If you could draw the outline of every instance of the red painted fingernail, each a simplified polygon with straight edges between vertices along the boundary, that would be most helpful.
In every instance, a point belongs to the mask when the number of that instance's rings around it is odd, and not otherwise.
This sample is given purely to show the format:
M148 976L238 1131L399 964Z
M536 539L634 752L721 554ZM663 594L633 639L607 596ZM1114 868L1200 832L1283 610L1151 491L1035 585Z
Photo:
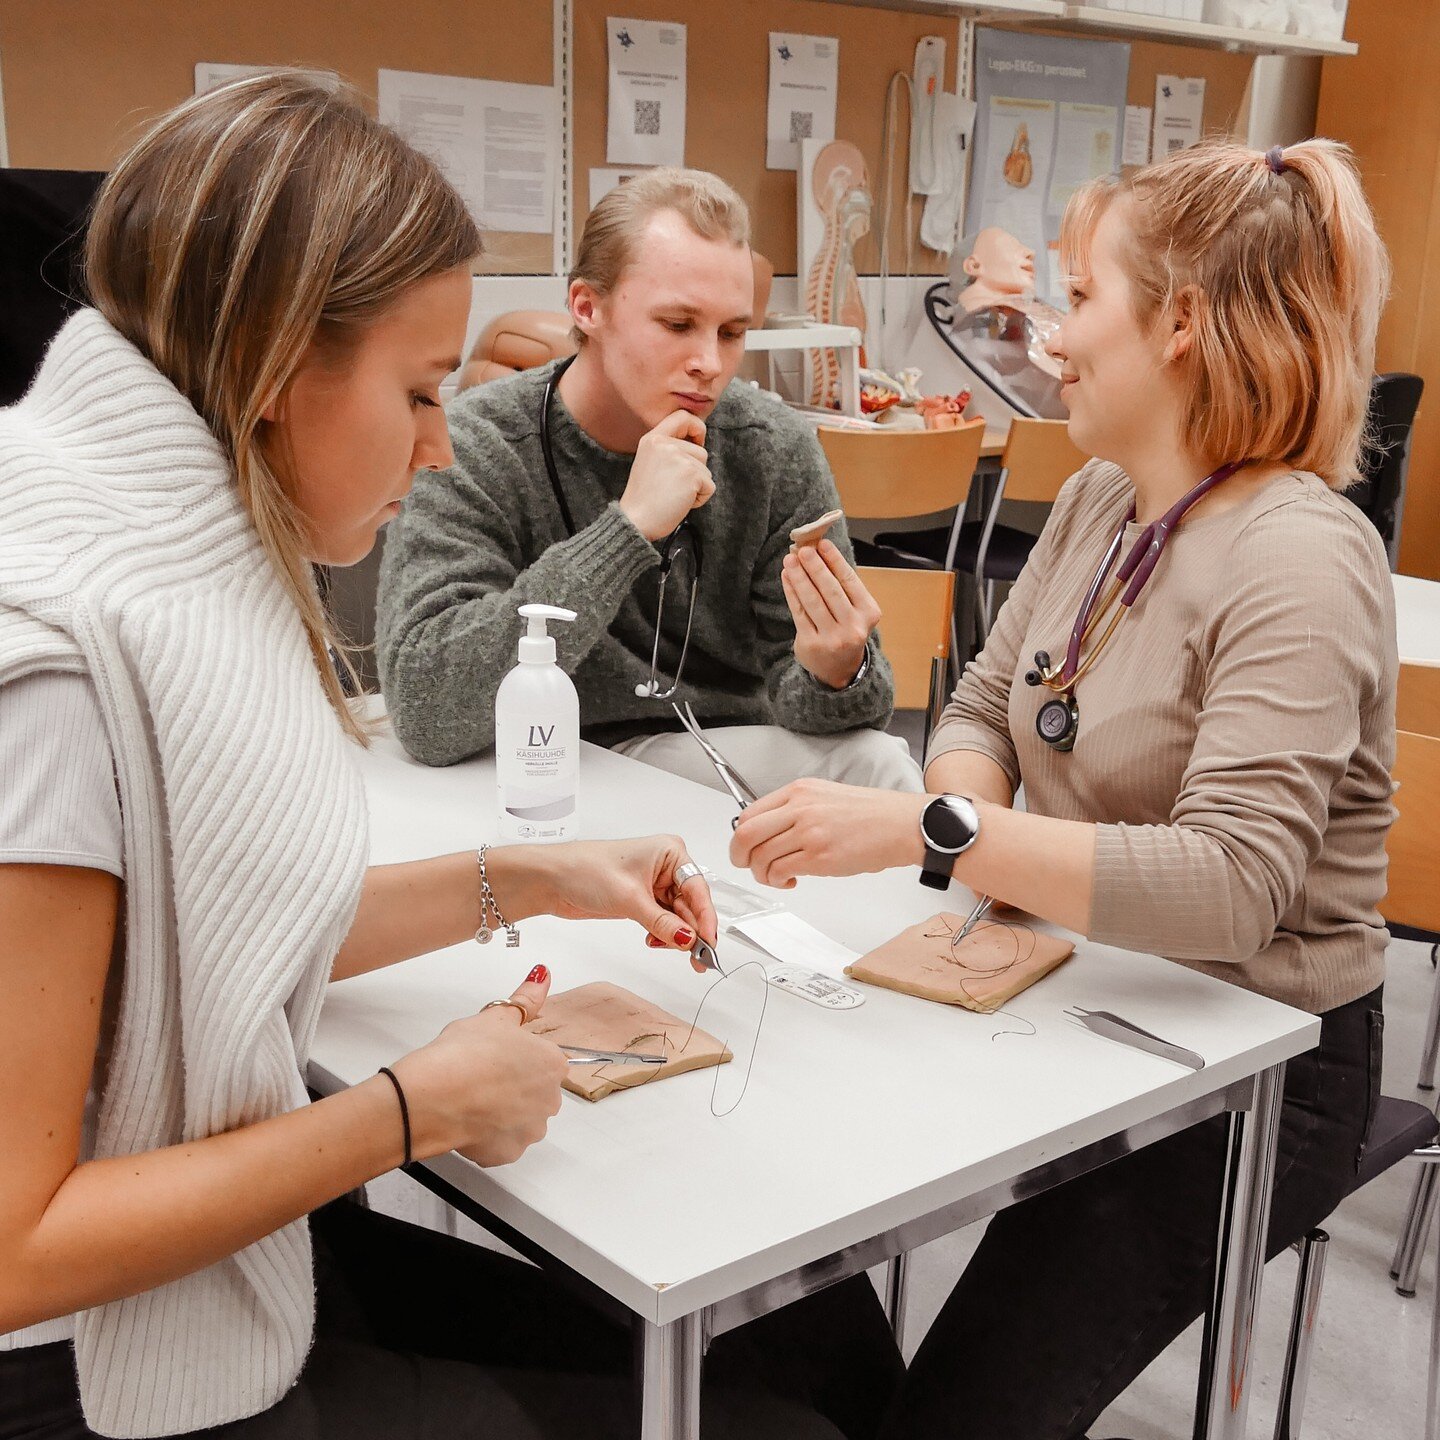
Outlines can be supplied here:
M676 931L676 939L679 944L686 947L691 946L694 942L694 937L691 931L683 927Z
M665 948L664 943L652 935L647 935L646 940L646 945L650 948Z
M526 983L542 983L549 978L549 973L547 967L542 964L537 964L528 975L526 978Z

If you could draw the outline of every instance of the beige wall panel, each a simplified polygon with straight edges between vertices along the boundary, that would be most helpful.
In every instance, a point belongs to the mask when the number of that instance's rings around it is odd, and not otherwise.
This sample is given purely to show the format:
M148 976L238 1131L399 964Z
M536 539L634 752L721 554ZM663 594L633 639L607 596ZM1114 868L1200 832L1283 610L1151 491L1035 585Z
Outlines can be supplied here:
M193 94L195 62L298 64L335 70L373 97L380 67L549 85L553 77L550 4L455 3L451 0L409 0L404 6L375 0L170 0L73 0L62 6L26 0L0 0L0 48L11 164L20 167L107 169L147 120ZM552 237L495 233L478 270L495 273L549 273L552 267Z
M1323 67L1317 130L1353 146L1396 271L1392 296L1381 326L1378 369L1417 372L1428 385L1413 440L1400 558L1403 572L1440 579L1440 391L1440 210L1437 206L1437 173L1440 169L1440 91L1434 80L1440 57L1440 9L1430 0L1350 0L1346 35L1360 45L1358 57L1327 60Z

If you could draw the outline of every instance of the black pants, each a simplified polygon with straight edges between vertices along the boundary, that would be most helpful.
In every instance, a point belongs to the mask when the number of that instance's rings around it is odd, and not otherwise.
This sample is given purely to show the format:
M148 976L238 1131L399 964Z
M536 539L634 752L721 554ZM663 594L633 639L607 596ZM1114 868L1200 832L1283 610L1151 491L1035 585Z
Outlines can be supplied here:
M461 1241L340 1201L313 1215L318 1293L315 1343L297 1385L269 1412L202 1432L210 1440L494 1440L627 1440L638 1433L632 1331L603 1318L533 1268ZM874 1291L863 1274L716 1339L706 1359L701 1418L707 1439L862 1440L873 1435L904 1370ZM72 1346L62 1343L0 1354L0 1440L92 1440L78 1403Z
M1223 1115L1140 1150L998 1214L916 1355L882 1430L886 1440L1072 1440L1080 1435L1203 1310L1211 1291L1227 1125ZM1319 1046L1288 1064L1266 1258L1274 1255L1325 1219L1350 1189L1379 1094L1382 1032L1381 991L1324 1014Z

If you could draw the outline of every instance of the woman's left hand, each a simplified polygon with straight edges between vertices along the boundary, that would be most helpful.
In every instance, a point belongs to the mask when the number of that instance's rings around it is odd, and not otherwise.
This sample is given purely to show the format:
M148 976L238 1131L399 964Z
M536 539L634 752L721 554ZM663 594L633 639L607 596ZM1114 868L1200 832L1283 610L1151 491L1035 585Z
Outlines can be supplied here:
M865 788L809 778L791 783L745 808L730 845L730 859L737 867L748 868L759 882L779 888L792 888L799 875L846 876L923 862L924 851L919 829L920 815L932 796Z
M698 875L677 886L674 872L691 859L681 838L661 835L627 840L577 842L545 848L551 859L552 912L569 919L622 918L634 920L648 932L648 943L654 948L692 949L697 935L714 944L717 939L717 919L706 880Z

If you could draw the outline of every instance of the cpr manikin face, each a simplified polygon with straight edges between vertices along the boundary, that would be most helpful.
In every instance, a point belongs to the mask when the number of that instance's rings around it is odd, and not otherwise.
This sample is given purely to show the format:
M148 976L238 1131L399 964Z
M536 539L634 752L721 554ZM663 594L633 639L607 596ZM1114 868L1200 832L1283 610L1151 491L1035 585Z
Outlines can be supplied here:
M978 234L970 255L963 261L963 269L971 282L959 292L959 303L968 314L993 305L1032 298L1035 290L1035 253L1009 232L997 227L989 227Z

